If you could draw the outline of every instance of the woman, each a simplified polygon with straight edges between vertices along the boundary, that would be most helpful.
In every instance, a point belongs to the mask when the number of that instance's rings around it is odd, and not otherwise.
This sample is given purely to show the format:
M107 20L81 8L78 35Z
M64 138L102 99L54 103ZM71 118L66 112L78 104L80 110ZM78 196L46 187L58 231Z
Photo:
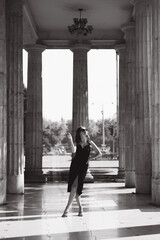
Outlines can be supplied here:
M76 141L76 149L73 143L72 137L70 133L68 133L68 138L71 149L73 156L73 157L70 168L68 186L68 192L71 192L70 193L67 205L62 216L63 217L67 217L68 215L69 208L71 205L74 198L76 197L77 205L78 203L79 211L78 216L83 216L83 211L81 203L81 196L83 188L83 182L87 172L89 162L90 148L93 147L93 149L96 153L96 158L100 157L102 155L99 149L94 142L90 140L89 136L88 136L86 128L82 127L79 127L76 132L75 143Z

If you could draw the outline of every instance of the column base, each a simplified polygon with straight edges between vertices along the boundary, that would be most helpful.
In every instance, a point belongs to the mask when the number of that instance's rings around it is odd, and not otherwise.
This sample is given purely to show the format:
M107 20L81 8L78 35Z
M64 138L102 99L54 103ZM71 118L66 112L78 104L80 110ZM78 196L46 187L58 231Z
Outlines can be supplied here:
M158 206L160 206L160 179L152 179L152 203Z
M145 194L150 194L151 192L151 176L149 175L136 175L136 193Z
M133 170L129 170L131 171L125 171L125 187L131 188L135 188L135 171Z
M3 204L7 203L6 202L6 189L7 185L6 187L7 181L3 179L1 180L0 181L0 205Z
M86 174L84 182L87 183L93 183L94 182L94 178L89 169L87 170L87 174Z
M19 194L23 194L24 192L24 174L20 174L22 175L8 175L7 178L7 193Z
M25 183L45 183L47 180L45 176L46 175L44 175L42 170L28 170L26 171L25 172Z
M118 178L120 178L124 179L125 177L125 170L121 169L119 169L118 172Z

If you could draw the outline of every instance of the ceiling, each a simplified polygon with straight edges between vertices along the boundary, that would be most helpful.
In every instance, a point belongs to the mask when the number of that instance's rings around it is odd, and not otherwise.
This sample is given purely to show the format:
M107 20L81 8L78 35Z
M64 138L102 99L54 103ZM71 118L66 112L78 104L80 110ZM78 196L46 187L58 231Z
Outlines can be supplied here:
M24 7L24 17L23 22L24 28L24 44L28 44L38 42L44 44L50 48L68 48L73 42L80 41L85 42L89 41L93 48L113 48L115 44L118 44L124 42L124 36L121 30L121 25L125 23L129 22L132 16L133 9L132 5L129 0L26 0ZM79 14L78 9L83 8L82 17L88 19L88 25L92 25L94 29L92 33L86 36L82 37L78 37L77 35L73 35L68 32L68 26L73 24L73 18L79 18Z

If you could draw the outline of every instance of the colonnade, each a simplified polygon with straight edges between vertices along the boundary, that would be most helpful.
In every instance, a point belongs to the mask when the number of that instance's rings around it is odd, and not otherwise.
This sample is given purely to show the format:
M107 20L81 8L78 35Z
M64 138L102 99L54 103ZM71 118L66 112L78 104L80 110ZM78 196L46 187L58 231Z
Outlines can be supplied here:
M46 182L42 170L42 79L41 75L42 69L42 53L46 48L42 45L35 44L37 45L28 45L24 47L28 53L28 73L27 96L27 103L26 126L26 149L25 174L25 178L26 182ZM82 125L88 127L88 94L87 59L87 53L89 49L89 45L75 44L71 49L73 52L73 61L74 65L73 80L73 127L73 136L75 136L75 132L77 128Z
M121 27L125 34L125 46L117 46L117 52L119 55L119 64L120 68L119 73L120 82L119 93L120 97L119 112L119 125L120 153L120 162L125 170L126 177L125 182L126 186L135 187L137 193L141 193L152 194L152 203L159 205L160 203L160 157L159 152L160 146L159 141L160 135L159 128L160 124L159 109L160 100L159 95L160 90L159 87L159 56L160 52L159 50L160 38L158 33L159 31L159 22L160 10L159 1L143 0L134 0L132 2L134 6L134 15L130 22ZM122 146L122 141L126 143Z
M44 45L36 44L23 45L23 1L19 0L0 0L0 25L1 29L0 34L0 103L0 186L0 205L6 201L6 193L15 193L24 194L24 176L26 182L45 182L45 178L42 169L42 53L46 48ZM87 53L90 48L90 46L86 44L75 44L70 48L73 52L74 58L73 91L73 133L75 133L76 128L81 125L88 127L88 92L87 59ZM24 47L28 54L28 68L27 101L26 125L25 138L25 160L24 157L24 108L23 110L24 102L23 70L22 61L22 51Z
M119 56L119 171L119 175L125 176L125 183L126 187L135 187L137 193L152 194L152 200L154 204L160 205L160 139L160 120L159 115L160 107L160 86L159 82L160 68L159 60L160 51L159 20L160 12L159 1L155 0L133 0L134 10L131 21L121 26L125 36L124 43L114 46ZM42 78L41 74L42 70L42 53L45 49L45 45L33 44L23 46L23 23L22 19L23 13L23 5L21 0L0 0L0 99L0 204L5 203L6 192L13 193L24 193L24 175L27 182L44 182L45 180L42 170ZM88 126L88 87L87 64L87 53L92 47L89 43L87 44L73 44L69 47L73 52L74 59L73 72L73 135L77 127L81 125ZM24 95L22 72L22 50L24 47L28 53L28 76L27 99L26 134L26 146L25 173L24 170L24 154L23 147L24 143L23 124L24 117L23 104L23 93Z

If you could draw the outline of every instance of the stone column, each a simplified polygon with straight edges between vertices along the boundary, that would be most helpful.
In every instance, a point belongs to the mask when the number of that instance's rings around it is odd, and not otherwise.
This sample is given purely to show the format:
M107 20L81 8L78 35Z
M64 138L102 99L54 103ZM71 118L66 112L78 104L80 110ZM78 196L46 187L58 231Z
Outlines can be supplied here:
M6 31L5 10L5 0L0 0L0 51L0 204L1 204L5 203L6 199L6 189L7 175L6 171L7 161L7 116L6 112L7 106L7 91L6 86L7 88L6 68Z
M118 143L119 151L118 149L119 155L119 167L118 174L119 178L124 178L125 176L125 123L125 95L126 97L125 88L126 79L125 62L125 58L126 52L125 48L126 48L125 44L122 44L115 47L116 49L117 56L119 56L119 60L118 62L119 66L119 70L117 74L119 75L119 87L118 92L119 98L119 102L118 104L119 108L118 113L119 111L118 118L119 127L118 130L119 130L118 135Z
M26 158L25 163L25 182L44 182L45 180L42 169L42 153L43 149L42 142L42 75L41 77L42 69L42 53L45 49L44 46L38 45L29 45L24 47L28 53L28 75L27 96L26 100L27 102L26 125L26 139L25 154Z
M152 202L157 205L160 205L160 36L159 32L160 26L160 2L156 0L151 0L153 1L150 1L152 5L152 50L153 52L152 57L153 55L152 62Z
M22 65L22 60L23 38L23 31L22 27L23 23L23 2L20 0L6 0L6 29L7 43L6 47L7 51L7 112L8 116L7 127L7 141L8 153L7 157L8 159L7 166L8 176L7 183L7 187L8 193L24 193L24 154L23 147L24 143L23 134L23 121L24 115L23 106L24 86L23 88Z
M125 135L126 165L126 187L135 187L135 24L134 22L130 22L121 26L125 34L126 48L126 80L127 78L126 87L127 88L126 95L126 104L125 125Z
M72 124L72 135L74 140L75 138L76 130L79 126L83 126L87 128L88 128L89 123L88 114L88 79L87 58L87 53L90 49L90 45L84 44L76 44L70 49L72 50L74 55L73 56L73 103ZM93 176L92 175L89 169L88 170L85 178L85 182L94 182Z
M148 0L134 0L135 13L136 31L136 83L135 81L136 87L136 97L135 114L136 120L135 124L136 127L135 132L136 136L135 141L135 149L136 153L135 156L136 178L136 193L151 193L151 134L150 123L151 119L150 112L150 85L151 77L148 70L150 66L150 60L151 56L149 56L150 46L150 39L148 38L149 20L148 22L149 16L148 6L147 4Z
M73 71L73 113L72 122L73 120L72 127L73 125L72 132L74 138L76 130L79 126L89 127L88 126L88 84L87 63L87 53L90 49L90 45L81 44L77 44L73 46L71 50L72 50L74 54Z

